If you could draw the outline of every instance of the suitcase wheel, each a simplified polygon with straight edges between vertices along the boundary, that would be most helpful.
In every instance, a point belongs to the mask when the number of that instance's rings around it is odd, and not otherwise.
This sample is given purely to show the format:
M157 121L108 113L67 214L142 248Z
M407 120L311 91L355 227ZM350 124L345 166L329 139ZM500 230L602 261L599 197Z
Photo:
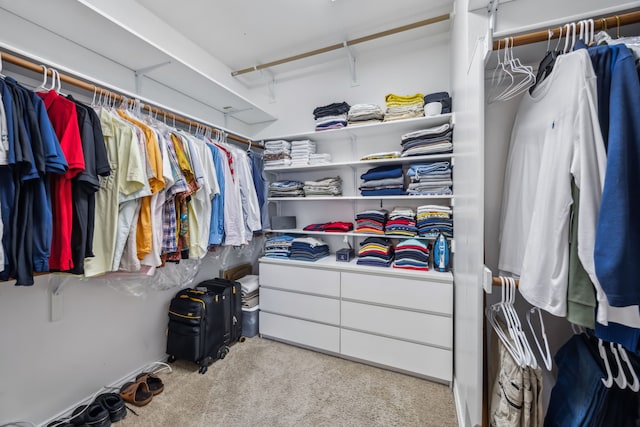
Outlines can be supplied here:
M218 359L224 359L229 352L229 347L227 346L223 346L218 352Z
M207 366L200 366L199 370L197 371L201 374L205 374L207 372L208 368Z
M246 341L246 337L245 336L241 336L239 339L239 343L240 341L241 343Z
M176 361L176 357L174 355L170 355L167 360L168 363L174 363Z

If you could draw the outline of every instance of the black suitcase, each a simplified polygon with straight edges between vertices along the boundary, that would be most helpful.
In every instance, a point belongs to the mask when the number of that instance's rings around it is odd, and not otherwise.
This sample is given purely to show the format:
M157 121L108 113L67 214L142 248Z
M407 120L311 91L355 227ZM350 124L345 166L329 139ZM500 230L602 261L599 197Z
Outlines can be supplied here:
M225 314L224 303L219 293L213 291L197 289L183 289L177 293L170 303L167 343L167 354L169 354L169 363L178 359L182 359L194 361L200 365L199 373L204 374L208 368L215 360L224 358L230 349L225 341Z
M242 309L241 284L235 281L219 278L215 278L210 280L205 281L198 284L198 288L206 288L221 295L223 299L225 309L225 343L228 345L242 340Z

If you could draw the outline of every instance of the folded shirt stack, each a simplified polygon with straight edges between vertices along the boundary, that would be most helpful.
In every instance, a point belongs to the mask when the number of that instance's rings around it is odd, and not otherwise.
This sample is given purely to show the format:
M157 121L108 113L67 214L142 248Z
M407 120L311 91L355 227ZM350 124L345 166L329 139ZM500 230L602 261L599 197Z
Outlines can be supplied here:
M402 195L406 195L404 188L404 178L401 165L392 165L390 166L383 166L370 169L359 177L363 180L359 188L362 196L379 196Z
M315 108L313 112L315 121L316 122L315 129L317 131L332 129L337 129L346 127L348 123L347 118L347 114L350 109L350 105L345 102L333 103L328 105Z
M396 151L392 151L390 152L384 152L372 153L364 156L359 160L363 161L389 159L399 158L400 156L400 152Z
M450 207L435 205L424 205L417 208L417 224L419 235L425 237L436 238L440 232L447 238L453 238L453 220L451 219L452 211Z
M291 252L290 259L309 261L315 261L329 255L329 246L322 240L310 237L300 237L293 240L291 246Z
M314 154L310 154L309 157L309 165L315 165L330 164L332 159L331 154L325 153L316 153Z
M356 214L356 227L355 232L361 233L376 234L384 235L384 229L388 216L388 211L384 209L378 210L368 210L360 212Z
M293 180L285 180L281 181L277 181L270 183L269 188L269 197L304 197L305 195L303 188L304 188L304 184L302 182Z
M449 161L439 161L437 162L423 163L410 165L407 172L410 182L407 188L408 195L452 195L452 173Z
M393 247L389 239L380 237L369 237L360 243L360 247L358 254L357 264L374 266L389 267L393 260Z
M338 196L342 195L342 181L340 176L329 177L314 181L304 181L304 193L306 197L321 196Z
M250 308L254 307L259 304L259 281L257 275L247 275L237 280L241 286L241 297L242 307Z
M384 117L384 112L381 107L375 104L354 104L350 109L347 116L349 125L358 125L372 123L377 123L382 121Z
M440 126L425 129L408 133L402 136L402 151L401 155L402 157L451 152L453 148L452 141L452 127L447 123Z
M334 222L330 222L318 224L311 224L304 227L303 230L308 231L336 232L348 232L353 230L353 223L347 222L336 221Z
M396 207L391 212L385 226L385 235L415 237L418 233L418 229L416 225L416 215L412 208L406 207Z
M292 241L296 238L287 234L268 237L265 242L264 253L264 257L277 258L289 258L291 249Z
M271 166L289 166L291 163L291 155L290 157L291 146L290 142L285 140L277 140L273 141L267 141L265 144L265 148L263 156L264 160L264 164L266 167Z
M309 163L310 155L316 153L316 147L315 143L309 140L301 140L297 141L291 141L291 150L290 155L292 160L291 164L295 166L302 165L308 165Z
M416 95L405 96L394 94L389 94L385 96L386 108L384 122L389 121L422 117L424 116L424 95L420 93L414 94Z
M428 265L429 257L429 248L425 243L415 239L407 239L397 244L395 250L395 258L391 267L395 268L416 270L429 271Z

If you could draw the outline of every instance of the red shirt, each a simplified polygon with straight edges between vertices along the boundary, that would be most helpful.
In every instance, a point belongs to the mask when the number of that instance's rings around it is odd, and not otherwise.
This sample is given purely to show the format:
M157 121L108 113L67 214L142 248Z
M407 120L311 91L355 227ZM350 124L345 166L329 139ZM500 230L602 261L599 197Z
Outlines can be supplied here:
M51 186L51 197L53 220L53 230L49 266L50 270L68 271L74 267L72 259L71 246L71 238L73 223L72 179L85 169L84 159L75 103L61 96L54 91L38 94L43 100L63 153L69 167L68 171L63 175L50 174Z

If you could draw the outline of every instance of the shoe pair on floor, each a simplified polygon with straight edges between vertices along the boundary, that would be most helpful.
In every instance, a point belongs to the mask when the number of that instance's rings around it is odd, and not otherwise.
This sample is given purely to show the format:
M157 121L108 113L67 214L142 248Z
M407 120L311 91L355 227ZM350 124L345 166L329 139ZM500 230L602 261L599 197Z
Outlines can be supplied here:
M104 393L97 396L95 400L89 405L82 405L76 408L71 417L67 420L61 420L50 423L47 427L73 427L78 426L101 427L109 427L113 423L117 422L125 418L127 414L127 409L124 401L117 393Z
M155 373L150 372L139 374L134 382L129 382L123 385L120 390L120 395L123 400L137 406L144 406L150 402L154 396L159 394L165 389L162 381Z
M120 394L114 393L105 393L101 394L89 405L82 405L75 409L71 417L67 420L61 420L50 423L47 427L74 427L78 426L99 427L109 427L113 423L117 422L125 418L127 414L127 409L125 402L138 406L143 406L149 403L154 395L161 393L165 389L162 380L152 372L139 374L134 382L129 382L123 385L120 390Z

